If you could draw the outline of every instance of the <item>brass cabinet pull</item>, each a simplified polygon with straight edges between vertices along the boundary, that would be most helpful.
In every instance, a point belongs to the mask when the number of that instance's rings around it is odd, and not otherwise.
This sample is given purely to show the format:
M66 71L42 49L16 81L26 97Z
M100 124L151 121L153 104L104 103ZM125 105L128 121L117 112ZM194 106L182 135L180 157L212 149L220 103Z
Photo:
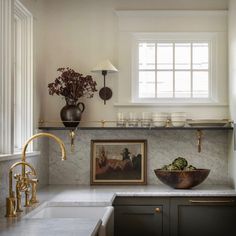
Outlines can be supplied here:
M235 201L233 200L189 200L190 203L232 203Z
M162 212L161 211L161 210L158 206L156 209L155 207L155 212L158 213Z

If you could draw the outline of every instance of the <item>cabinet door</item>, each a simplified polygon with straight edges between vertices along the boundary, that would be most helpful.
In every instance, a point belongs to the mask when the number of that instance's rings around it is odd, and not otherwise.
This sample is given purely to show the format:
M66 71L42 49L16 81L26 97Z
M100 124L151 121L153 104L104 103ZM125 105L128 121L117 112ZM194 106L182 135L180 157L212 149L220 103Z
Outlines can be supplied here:
M175 198L171 200L171 236L211 236L236 236L236 227L235 223L236 215L236 206L234 198Z
M163 215L162 210L163 212L162 206L130 206L115 206L115 236L163 236Z

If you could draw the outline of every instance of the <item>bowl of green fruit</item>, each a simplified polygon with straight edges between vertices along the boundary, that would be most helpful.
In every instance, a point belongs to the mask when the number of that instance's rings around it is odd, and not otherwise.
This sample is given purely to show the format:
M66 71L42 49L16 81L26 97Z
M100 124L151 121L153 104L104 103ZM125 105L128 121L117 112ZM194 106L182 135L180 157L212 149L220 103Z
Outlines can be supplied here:
M180 189L188 189L198 185L204 181L207 177L209 175L210 171L209 169L199 169L191 165L189 165L186 159L182 157L177 157L171 164L163 166L161 169L155 169L154 171L158 179L165 184L173 188Z

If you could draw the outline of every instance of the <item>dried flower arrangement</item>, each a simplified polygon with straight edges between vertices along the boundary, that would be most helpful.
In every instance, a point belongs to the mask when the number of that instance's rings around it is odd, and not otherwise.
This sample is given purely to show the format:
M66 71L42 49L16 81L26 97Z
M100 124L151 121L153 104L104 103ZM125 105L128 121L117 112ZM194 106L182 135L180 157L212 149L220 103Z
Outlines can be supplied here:
M61 72L61 75L56 78L54 82L48 84L49 94L52 95L56 94L56 95L65 97L67 103L77 103L79 98L83 97L92 98L95 92L97 91L96 86L97 84L90 75L83 76L83 74L79 73L68 67L66 68L58 68L57 71Z

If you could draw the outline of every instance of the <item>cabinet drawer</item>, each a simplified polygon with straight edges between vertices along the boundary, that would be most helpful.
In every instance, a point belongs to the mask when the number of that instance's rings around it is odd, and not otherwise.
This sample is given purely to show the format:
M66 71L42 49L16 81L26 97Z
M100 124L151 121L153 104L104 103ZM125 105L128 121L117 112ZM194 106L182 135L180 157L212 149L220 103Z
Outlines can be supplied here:
M114 206L119 205L130 205L128 206L134 205L141 206L139 205L147 206L164 205L169 205L169 198L157 197L116 197L113 203Z
M163 235L163 207L160 205L156 205L154 206L119 206L115 207L115 235L118 236L145 236L143 235L158 236Z
M169 204L170 198L148 197L116 197L116 198L113 204L115 209L115 236L169 236Z
M236 235L235 218L236 220L236 203L235 198L221 198L216 197L212 198L179 198L171 199L171 236L200 236L198 235L205 236L211 235L218 236L232 236Z

